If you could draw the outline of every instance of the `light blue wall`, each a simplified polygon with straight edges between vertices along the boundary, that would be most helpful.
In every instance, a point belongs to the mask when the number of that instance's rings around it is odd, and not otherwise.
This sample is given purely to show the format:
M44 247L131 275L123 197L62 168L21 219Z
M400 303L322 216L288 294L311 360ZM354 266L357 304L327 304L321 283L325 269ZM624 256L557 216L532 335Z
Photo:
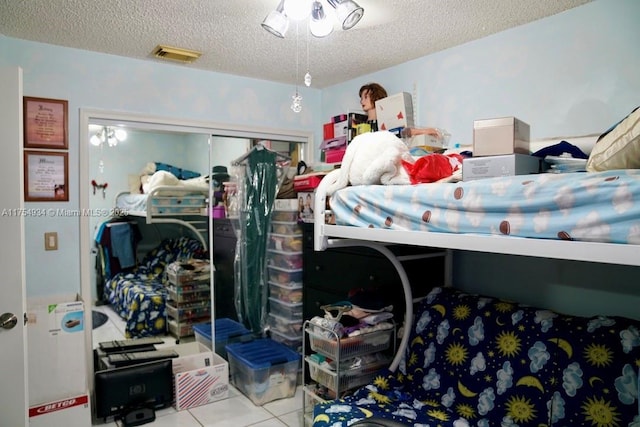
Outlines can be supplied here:
M325 122L332 116L351 108L359 108L358 88L371 80L382 84L390 95L402 91L412 93L417 111L416 121L419 126L433 126L445 128L452 134L452 143L472 144L473 120L498 117L515 116L531 125L531 138L584 135L601 132L640 104L640 80L637 75L640 64L640 25L640 2L633 0L599 0L572 10L403 64L377 73L366 75L322 91L322 114Z
M69 203L27 203L26 208L78 210L79 203L79 109L86 108L142 114L187 120L264 128L302 131L321 130L320 109L320 90L312 88L299 88L304 100L304 110L298 115L290 110L290 101L296 87L271 82L197 70L186 66L137 60L9 38L0 35L0 65L18 66L23 69L23 95L69 100ZM75 293L80 291L79 217L70 216L25 217L26 280L28 297ZM44 251L43 234L49 231L57 231L59 236L59 251Z
M306 106L301 115L294 115L289 108L293 86L194 70L187 67L146 62L0 37L0 65L16 65L24 68L24 95L69 99L70 159L70 202L29 204L38 207L78 208L78 108L96 108L233 124L312 131L319 142L323 124L333 115L360 108L357 92L360 86L369 81L381 82L391 94L406 90L414 95L418 125L443 127L451 133L454 143L471 144L474 119L513 115L531 124L531 138L599 133L640 103L640 50L636 47L640 36L640 2L633 0L598 0L570 11L321 90L300 88ZM524 281L523 275L511 270L503 274L504 258L464 252L456 257L459 285L470 289L483 282L482 289L491 289L569 311L576 310L585 296L613 307L616 303L607 288L612 283L640 283L638 269L616 268L541 260L523 266L537 273ZM79 288L79 222L77 218L26 218L27 295L77 292ZM44 231L59 231L60 251L44 252L42 240ZM638 290L622 291L625 310L640 306ZM578 288L575 283L586 277L592 289ZM518 259L505 261L509 265L520 265Z

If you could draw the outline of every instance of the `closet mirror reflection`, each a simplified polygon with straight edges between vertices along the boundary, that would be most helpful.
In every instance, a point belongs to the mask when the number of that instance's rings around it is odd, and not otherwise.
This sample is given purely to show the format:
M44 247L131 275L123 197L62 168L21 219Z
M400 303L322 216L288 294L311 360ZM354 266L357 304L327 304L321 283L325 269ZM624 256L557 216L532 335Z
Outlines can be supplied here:
M215 266L213 226L220 221L212 219L212 207L216 204L215 190L220 190L225 170L231 175L233 160L244 154L260 141L267 141L273 151L284 152L293 159L294 165L299 160L311 161L311 135L298 132L259 132L234 128L223 129L205 124L124 116L117 113L81 111L81 163L81 210L90 213L81 218L82 252L82 297L92 307L87 319L94 327L89 333L87 353L89 357L98 343L135 336L157 336L169 345L194 340L192 333L185 327L189 322L170 328L164 310L167 300L159 303L151 290L156 285L143 282L154 274L165 274L160 270L167 266L159 264L130 277L131 285L126 291L107 288L107 283L122 266L112 264L114 248L119 260L127 258L127 248L112 244L113 229L124 226L130 229L124 239L133 239L135 266L147 265L149 252L162 247L161 242L180 240L167 250L176 251L177 255L166 254L162 261L177 259L182 260L202 256L197 247L202 244L209 262ZM174 176L183 173L177 185L199 186L206 181L202 197L206 202L203 209L197 204L193 213L171 215L173 206L167 206L168 215L148 221L144 209L118 209L116 202L119 193L143 198L154 177L166 171ZM200 312L209 321L215 313L216 302L215 275L211 273L209 297L201 301ZM186 238L195 248L181 246ZM224 306L233 306L233 300L223 301ZM120 301L121 307L115 307L112 297ZM155 327L159 330L143 331L139 328ZM197 203L183 199L180 204ZM141 294L134 299L132 289ZM229 316L231 312L220 310L221 314ZM145 292L150 292L150 298L144 298ZM229 289L223 297L229 299ZM122 237L123 233L117 231L115 235Z

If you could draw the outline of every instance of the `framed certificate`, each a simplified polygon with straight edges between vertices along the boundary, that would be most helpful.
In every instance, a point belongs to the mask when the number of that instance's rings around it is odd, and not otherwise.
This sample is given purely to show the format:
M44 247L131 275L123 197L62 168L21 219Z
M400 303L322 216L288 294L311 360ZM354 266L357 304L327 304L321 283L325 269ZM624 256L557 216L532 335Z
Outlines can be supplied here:
M25 201L69 201L68 188L68 153L62 152L28 151L24 150L24 173L25 181L24 185L25 197Z
M24 148L68 149L68 101L62 100L28 97L23 97L24 137Z

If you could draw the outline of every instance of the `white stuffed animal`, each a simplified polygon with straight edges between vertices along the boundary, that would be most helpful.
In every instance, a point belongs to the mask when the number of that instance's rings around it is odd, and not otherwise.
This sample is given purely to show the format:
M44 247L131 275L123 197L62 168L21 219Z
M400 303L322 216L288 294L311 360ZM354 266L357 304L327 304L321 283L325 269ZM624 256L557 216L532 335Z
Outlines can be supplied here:
M327 195L331 195L336 191L349 185L365 185L384 184L388 185L411 184L408 174L402 165L402 159L413 164L414 160L410 154L407 145L399 138L390 132L385 131L360 134L353 139L347 148L336 180L327 186Z

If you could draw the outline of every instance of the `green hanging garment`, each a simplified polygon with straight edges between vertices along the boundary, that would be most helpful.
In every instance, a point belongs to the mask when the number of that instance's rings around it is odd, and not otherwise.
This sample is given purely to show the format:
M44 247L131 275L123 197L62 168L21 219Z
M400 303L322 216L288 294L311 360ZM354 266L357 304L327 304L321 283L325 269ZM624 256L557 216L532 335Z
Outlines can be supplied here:
M283 167L277 163L278 154L261 146L257 146L243 159L244 171L238 182L239 209L236 233L238 237L234 262L235 280L235 304L239 319L248 329L257 334L262 333L266 322L268 297L267 264L266 254L273 207L283 175Z

